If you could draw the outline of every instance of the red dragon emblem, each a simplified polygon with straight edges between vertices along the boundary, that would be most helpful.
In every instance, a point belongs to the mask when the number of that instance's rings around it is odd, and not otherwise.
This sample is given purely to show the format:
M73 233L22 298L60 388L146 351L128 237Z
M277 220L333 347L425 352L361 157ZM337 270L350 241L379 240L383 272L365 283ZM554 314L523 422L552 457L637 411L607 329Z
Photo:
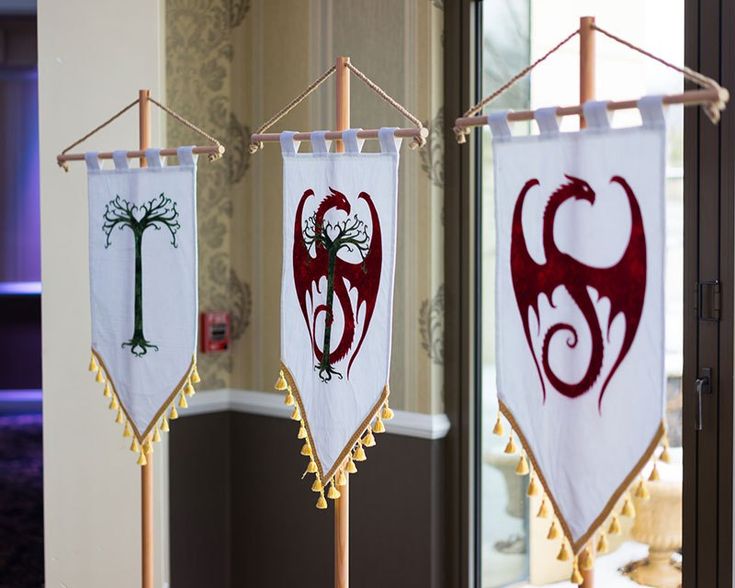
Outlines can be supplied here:
M311 189L306 190L299 201L295 217L293 255L293 266L296 294L310 336L313 353L318 363L314 366L323 382L328 382L335 375L342 380L343 375L333 366L348 356L347 377L365 339L374 310L380 282L382 263L382 244L379 218L371 196L362 191L357 198L366 202L371 216L371 228L355 214L350 217L351 207L345 195L330 187L331 193L323 199L312 216L304 221L303 212L306 201L315 194ZM336 300L344 323L338 340L332 342ZM347 218L341 221L325 221L326 212L333 209L343 212ZM321 279L326 279L325 301L314 308L314 291L321 294ZM355 346L356 319L363 305L365 310L360 337ZM316 341L318 320L323 320L324 329L321 345ZM361 261L346 261L343 255L358 253ZM353 288L357 294L354 308L349 294Z
M588 288L596 289L599 299L608 298L610 302L610 312L607 327L607 340L613 320L621 313L625 319L625 331L619 353L602 385L598 400L598 410L607 386L630 349L641 318L646 282L646 242L640 208L635 195L626 180L619 176L612 177L610 182L621 186L627 197L632 219L631 234L625 250L618 262L610 267L600 268L589 266L562 252L556 246L553 233L555 216L562 203L570 199L583 200L594 205L595 193L588 183L576 177L565 175L568 181L560 186L549 198L543 216L542 240L546 259L545 264L537 264L530 255L525 240L521 218L524 201L529 190L540 184L537 179L529 179L522 189L515 205L512 224L511 250L510 254L512 282L524 329L524 333L535 363L545 401L546 391L542 370L553 387L564 396L575 399L587 392L600 377L605 347L601 326ZM562 322L553 325L546 331L543 340L540 365L533 348L529 319L529 307L539 317L538 297L544 294L553 308L552 293L559 286L564 286L585 319L591 335L591 352L586 371L579 381L572 383L562 380L554 371L549 361L549 346L552 339L559 332L568 332L567 346L574 349L578 342L578 333L573 325Z

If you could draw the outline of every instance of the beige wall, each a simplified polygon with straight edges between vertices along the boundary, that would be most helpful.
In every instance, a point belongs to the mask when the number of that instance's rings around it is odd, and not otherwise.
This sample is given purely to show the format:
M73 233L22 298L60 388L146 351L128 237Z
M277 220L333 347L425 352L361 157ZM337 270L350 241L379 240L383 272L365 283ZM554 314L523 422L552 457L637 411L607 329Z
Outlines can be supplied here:
M278 146L270 145L252 157L246 152L247 135L331 65L337 55L350 55L354 64L433 128L429 145L421 152L402 150L399 205L400 213L391 386L394 407L428 413L443 411L443 286L442 47L443 17L441 2L428 0L280 0L276 2L264 0L167 0L167 81L171 104L227 141L226 165L202 166L200 186L200 291L202 308L228 308L234 317L236 341L230 354L200 358L205 388L231 387L271 391L279 360L279 306L281 267L281 161ZM274 128L304 130L330 127L333 123L334 86L332 81ZM400 116L354 78L352 85L352 125L366 127L405 124ZM186 142L186 135L170 124L168 137L172 143Z
M44 460L46 586L76 588L128 588L139 584L140 522L139 469L105 403L100 388L86 370L90 352L87 235L86 174L83 164L75 164L67 175L55 165L55 156L61 149L134 99L139 88L150 88L154 96L164 98L162 37L163 4L152 0L129 0L124 4L111 0L39 0L38 9L43 316ZM166 489L165 445L156 450L157 524L157 586L163 586L167 573L165 497ZM131 113L81 146L86 150L137 147L137 118ZM154 116L153 143L159 145L162 134L158 116Z

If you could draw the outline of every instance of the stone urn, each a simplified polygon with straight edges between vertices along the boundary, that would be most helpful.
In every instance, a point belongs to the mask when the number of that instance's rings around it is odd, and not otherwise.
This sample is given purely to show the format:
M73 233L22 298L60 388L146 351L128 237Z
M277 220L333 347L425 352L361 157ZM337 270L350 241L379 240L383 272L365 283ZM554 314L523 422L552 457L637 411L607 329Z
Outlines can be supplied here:
M639 584L656 588L679 588L682 583L681 571L672 561L672 555L682 547L682 480L670 479L663 479L648 483L650 499L646 500L635 498L636 517L632 529L632 538L649 546L649 555L647 559L637 562L631 566L630 577Z

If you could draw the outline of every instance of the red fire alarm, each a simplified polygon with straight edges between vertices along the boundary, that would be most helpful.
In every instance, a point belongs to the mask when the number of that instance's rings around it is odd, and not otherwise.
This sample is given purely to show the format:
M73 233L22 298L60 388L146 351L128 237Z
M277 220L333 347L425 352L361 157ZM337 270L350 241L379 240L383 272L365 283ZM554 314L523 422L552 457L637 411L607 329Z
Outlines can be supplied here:
M200 319L201 333L200 337L202 353L208 353L225 351L229 348L230 338L230 318L228 313L223 311L215 312L201 312Z

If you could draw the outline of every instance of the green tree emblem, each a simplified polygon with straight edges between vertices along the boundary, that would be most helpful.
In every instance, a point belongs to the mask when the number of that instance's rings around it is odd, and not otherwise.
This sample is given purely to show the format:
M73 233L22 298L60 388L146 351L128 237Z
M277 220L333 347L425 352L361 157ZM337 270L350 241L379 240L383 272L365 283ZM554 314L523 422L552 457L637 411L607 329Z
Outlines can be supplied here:
M157 230L166 229L171 233L171 245L177 249L176 234L180 227L178 220L179 213L176 208L176 203L162 193L157 197L140 206L132 204L118 195L105 206L103 230L106 236L105 249L109 248L111 244L110 237L116 226L120 231L127 227L132 231L135 245L135 274L134 331L131 339L120 345L124 348L129 346L132 354L138 357L144 356L150 347L158 352L158 346L145 339L143 327L142 264L142 252L143 236L146 230L152 227Z

